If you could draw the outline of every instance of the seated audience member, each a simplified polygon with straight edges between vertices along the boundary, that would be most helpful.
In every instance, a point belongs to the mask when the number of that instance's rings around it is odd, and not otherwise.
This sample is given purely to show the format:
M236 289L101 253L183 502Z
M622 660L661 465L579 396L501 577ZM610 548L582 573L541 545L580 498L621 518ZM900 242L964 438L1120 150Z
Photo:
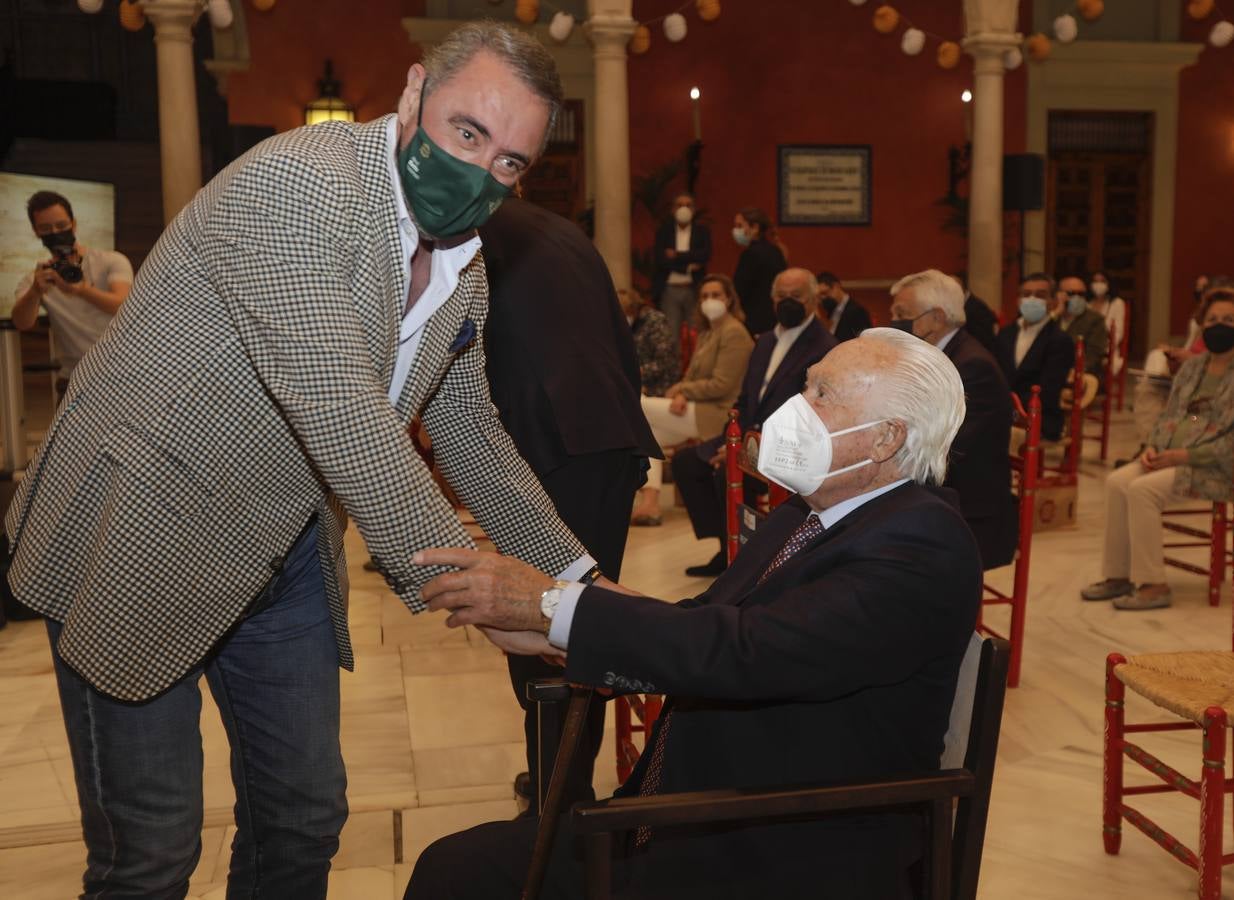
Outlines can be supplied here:
M664 314L646 303L642 295L636 290L619 289L617 292L620 304L633 333L635 350L641 377L642 392L648 396L660 397L679 380L681 355L679 341L670 327Z
M1011 392L997 362L964 327L966 323L965 303L961 287L953 278L937 270L929 270L901 278L891 289L891 324L936 346L953 362L962 379L966 400L966 416L952 444L945 485L958 492L962 513L977 539L985 569L994 568L1010 563L1014 556L1018 534L1017 507L1011 491L1011 475L1008 451L1012 420Z
M698 341L683 380L671 386L662 397L642 397L643 411L661 448L671 446L687 440L708 437L722 431L728 412L738 395L742 378L754 343L742 322L744 318L740 300L727 276L710 274L700 284L697 312L700 331ZM630 523L639 526L657 526L661 524L660 489L662 482L662 462L652 458L645 486L639 492Z
M1104 317L1089 308L1087 290L1084 280L1076 276L1065 276L1060 281L1053 312L1060 326L1073 340L1084 339L1085 371L1099 378L1103 377L1105 356L1108 350L1109 339Z
M839 278L829 271L823 271L818 274L817 279L820 285L822 307L828 318L828 328L838 341L851 340L873 324L869 312L846 292Z
M810 370L804 390L764 422L763 470L800 495L777 508L707 593L674 605L621 590L566 584L506 556L447 548L417 552L415 561L461 567L439 577L423 593L431 609L450 609L449 625L481 624L495 641L518 652L566 653L565 679L582 684L668 693L669 697L641 759L619 794L627 796L872 779L937 769L958 672L979 606L981 571L975 539L956 508L924 485L944 478L949 446L964 417L963 387L955 368L937 348L893 329L873 329L835 348ZM920 820L908 812L838 816L824 821L644 831L616 849L611 866L622 896L645 898L833 898L875 900L912 896L905 872L922 854ZM535 822L493 822L440 840L420 855L407 890L408 900L518 898L534 842ZM583 897L580 850L567 814L560 822L542 896L556 900Z
M993 359L997 354L996 336L999 329L998 317L985 301L970 291L963 276L957 274L953 276L964 292L964 304L965 320L964 329L986 349Z
M1201 313L1204 353L1185 361L1175 377L1166 406L1140 458L1111 472L1106 481L1106 530L1102 580L1082 590L1084 600L1113 600L1116 608L1138 610L1170 606L1171 592L1164 575L1161 514L1166 505L1190 499L1227 502L1234 498L1234 356L1234 290L1210 290Z
M1164 353L1167 359L1170 373L1176 373L1180 365L1188 359L1205 352L1202 336L1201 312L1207 295L1213 290L1234 287L1234 280L1224 275L1207 276L1203 274L1196 279L1194 290L1195 304L1193 314L1188 321L1188 333L1181 346L1172 346L1168 344L1160 344L1157 349Z
M1109 351L1111 355L1111 372L1115 377L1120 373L1125 363L1122 354L1122 341L1129 323L1127 302L1120 297L1116 286L1103 271L1097 270L1090 275L1088 287L1089 307L1104 319L1109 340Z
M732 233L734 241L743 248L737 263L732 280L737 294L745 304L746 325L750 333L757 335L774 328L775 321L770 302L771 287L776 275L788 266L782 247L771 240L771 222L766 213L754 206L743 209L735 215Z
M779 274L774 283L771 298L778 325L758 338L750 358L736 406L742 431L761 427L762 421L802 388L807 370L838 342L823 327L816 316L820 288L813 274L802 268L790 268ZM718 436L685 451L673 455L672 474L685 502L697 538L713 537L720 540L720 550L708 564L687 567L685 574L696 577L716 576L726 568L727 556L725 547L726 525L724 453L725 441L723 431ZM760 493L761 483L747 478L747 495Z
M1068 384L1074 365L1074 346L1070 338L1048 314L1048 305L1053 295L1054 281L1042 272L1026 276L1021 285L1019 304L1020 317L998 333L998 359L1012 392L1016 393L1027 410L1033 385L1041 386L1042 422L1042 436L1048 440L1060 440L1065 419L1060 406L1060 392Z
M653 276L652 295L658 307L666 316L670 332L675 336L679 336L681 323L688 319L694 307L697 288L707 268L712 252L710 229L705 225L694 221L695 203L691 194L683 193L674 198L671 218L662 224L655 236L655 268Z

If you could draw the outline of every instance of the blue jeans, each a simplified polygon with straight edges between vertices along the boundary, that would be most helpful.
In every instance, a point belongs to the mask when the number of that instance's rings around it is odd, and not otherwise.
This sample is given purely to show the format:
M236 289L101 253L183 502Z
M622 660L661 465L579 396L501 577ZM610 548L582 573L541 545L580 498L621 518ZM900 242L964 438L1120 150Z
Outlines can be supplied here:
M229 633L201 666L154 700L138 703L120 702L96 691L69 668L54 650L61 624L47 621L82 813L83 836L89 850L82 898L184 898L201 852L203 758L199 724L201 705L199 678L204 673L229 736L237 831L233 842L227 898L325 898L329 868L347 814L345 773L339 745L339 684L337 651L316 551L317 527L311 524L288 555L282 571L270 582L252 613Z

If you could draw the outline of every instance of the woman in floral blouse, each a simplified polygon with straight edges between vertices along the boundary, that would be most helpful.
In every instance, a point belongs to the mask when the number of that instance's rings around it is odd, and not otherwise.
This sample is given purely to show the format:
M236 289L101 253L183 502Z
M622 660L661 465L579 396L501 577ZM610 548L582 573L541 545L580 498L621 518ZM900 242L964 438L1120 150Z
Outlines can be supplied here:
M643 393L648 396L660 397L678 380L680 372L680 340L671 334L666 316L658 310L648 305L640 293L634 290L621 289L618 293L621 305L633 332L636 354L640 369Z

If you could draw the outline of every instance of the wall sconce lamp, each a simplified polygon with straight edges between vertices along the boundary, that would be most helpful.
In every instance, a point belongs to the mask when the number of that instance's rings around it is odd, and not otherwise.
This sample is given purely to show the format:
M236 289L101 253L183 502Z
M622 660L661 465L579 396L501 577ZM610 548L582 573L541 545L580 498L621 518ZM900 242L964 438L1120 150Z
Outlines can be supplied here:
M334 76L332 61L328 59L325 61L323 77L318 81L319 96L305 107L305 125L312 125L322 122L335 120L351 122L355 122L355 113L352 107L340 97L341 84Z

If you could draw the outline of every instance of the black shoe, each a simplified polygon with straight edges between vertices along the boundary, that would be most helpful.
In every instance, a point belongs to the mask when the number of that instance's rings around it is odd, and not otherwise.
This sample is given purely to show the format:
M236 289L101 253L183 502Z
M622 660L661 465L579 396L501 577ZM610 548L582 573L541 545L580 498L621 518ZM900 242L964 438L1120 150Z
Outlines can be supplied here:
M726 554L722 551L716 554L707 564L687 567L685 571L686 575L692 577L715 577L723 573L727 567Z
M532 797L532 787L528 771L517 774L514 780L514 791L516 798L531 801Z

